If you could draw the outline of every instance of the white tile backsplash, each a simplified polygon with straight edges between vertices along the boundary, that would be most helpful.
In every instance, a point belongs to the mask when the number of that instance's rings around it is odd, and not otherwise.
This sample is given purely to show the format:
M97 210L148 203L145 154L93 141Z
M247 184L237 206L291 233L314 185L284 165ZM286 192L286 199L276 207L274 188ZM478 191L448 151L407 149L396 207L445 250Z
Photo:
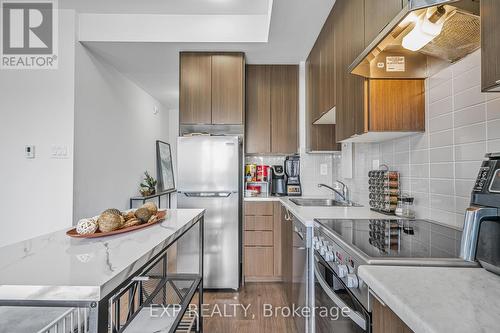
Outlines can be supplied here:
M469 206L471 190L481 162L486 152L500 152L500 94L485 94L480 92L480 50L444 70L427 80L426 87L427 91L426 112L427 132L422 134L377 144L354 144L354 178L344 180L351 188L354 200L366 205L368 201L367 173L371 168L371 161L376 158L382 163L389 164L391 168L402 172L402 188L414 197L417 217L428 218L453 226L462 227L465 209ZM334 174L340 175L340 158L333 161Z
M459 111L454 114L454 127L459 127L473 124L483 122L486 120L486 104L480 104L475 106L469 107Z
M500 119L500 95L498 99L496 99L488 101L486 105L487 111L487 119L490 120L496 119Z
M451 113L453 110L453 101L451 96L435 102L431 102L429 105L429 114L430 118L434 118L444 114Z

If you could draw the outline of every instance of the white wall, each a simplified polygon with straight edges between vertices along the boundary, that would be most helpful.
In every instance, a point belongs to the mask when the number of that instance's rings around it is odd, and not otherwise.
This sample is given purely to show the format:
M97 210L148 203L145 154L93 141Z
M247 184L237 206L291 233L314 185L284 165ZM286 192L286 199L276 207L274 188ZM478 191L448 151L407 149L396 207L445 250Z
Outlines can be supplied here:
M142 180L144 171L148 170L152 176L156 176L156 139L169 142L169 114L159 102L84 46L78 42L76 49L75 146L74 196L74 220L95 215L108 208L128 209L128 200L131 196L138 195L138 185ZM155 106L159 108L159 112L156 116L153 112Z
M72 157L74 126L73 114L74 98L74 71L75 15L74 11L62 10L59 14L59 68L55 70L0 70L0 184L2 188L0 192L1 229L0 236L0 246L12 243L72 225L73 161ZM50 150L52 144L68 146L69 154L68 159L50 159ZM24 145L36 145L36 158L32 160L24 159Z
M355 177L351 180L347 180L354 190L354 199L367 204L368 198L368 184L367 174L373 159L377 159L400 171L403 177L402 182L402 189L416 198L417 217L428 218L460 228L463 226L464 212L469 205L472 186L486 152L500 152L500 94L489 94L481 93L480 84L480 50L427 80L426 85L426 133L410 137L377 144L356 144L354 148L355 154ZM340 170L339 162L334 170Z

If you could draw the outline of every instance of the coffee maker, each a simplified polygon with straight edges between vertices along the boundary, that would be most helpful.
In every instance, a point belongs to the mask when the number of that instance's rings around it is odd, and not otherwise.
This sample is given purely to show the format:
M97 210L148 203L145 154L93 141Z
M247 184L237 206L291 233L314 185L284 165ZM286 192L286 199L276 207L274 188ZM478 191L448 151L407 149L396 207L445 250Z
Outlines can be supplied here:
M284 174L284 169L282 165L276 165L272 166L272 195L279 196L285 196L287 195L285 173Z
M285 160L285 171L287 178L287 196L300 196L302 195L300 179L300 156L296 155L287 156Z

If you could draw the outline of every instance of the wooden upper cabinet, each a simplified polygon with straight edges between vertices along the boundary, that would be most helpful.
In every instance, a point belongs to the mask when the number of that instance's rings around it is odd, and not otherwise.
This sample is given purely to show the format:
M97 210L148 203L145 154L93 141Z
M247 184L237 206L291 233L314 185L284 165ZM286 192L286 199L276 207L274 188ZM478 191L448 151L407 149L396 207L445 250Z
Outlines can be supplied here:
M306 63L306 128L307 140L306 138L307 151L338 151L340 148L335 139L335 125L315 125L312 123L322 115L336 105L335 94L335 65L334 20L334 11L332 11L326 21L310 53Z
M244 108L244 58L243 54L215 54L211 56L212 62L212 124L243 124Z
M271 149L272 153L289 154L297 153L298 149L298 65L281 65L271 67Z
M365 47L369 45L375 38L397 15L403 8L405 0L365 0L365 9L364 13L365 25Z
M248 65L246 69L246 120L245 124L246 130L246 153L271 153L271 92L270 88L271 80L270 71L270 66L264 65Z
M361 134L365 131L364 120L364 79L348 72L348 68L355 59L364 49L364 0L338 0L335 5L334 12L336 18L334 21L335 42L336 83L335 87L336 91L336 142L352 137L354 135Z
M209 54L197 53L180 53L180 124L211 124L212 120L211 108L212 100L212 73L211 69L212 65L211 57Z
M218 54L199 52L181 52L180 58L180 124L243 124L244 110L244 55L240 53L222 53Z
M420 79L396 80L387 80L373 79L367 81L366 85L367 107L367 131L378 132L404 131L411 132L425 131L425 85L424 80Z
M481 0L481 53L482 61L481 65L482 71L482 91L493 91L500 92L500 8L500 1L496 0Z

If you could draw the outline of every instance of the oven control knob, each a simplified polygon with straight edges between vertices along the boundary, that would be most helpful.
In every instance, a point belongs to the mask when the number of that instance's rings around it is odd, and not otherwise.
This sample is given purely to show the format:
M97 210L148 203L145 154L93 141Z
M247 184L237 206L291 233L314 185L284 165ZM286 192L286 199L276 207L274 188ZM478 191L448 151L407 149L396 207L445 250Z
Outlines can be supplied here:
M334 260L334 256L332 252L331 251L327 251L325 254L325 260L328 262L330 262Z
M327 250L326 246L321 246L319 251L321 256L325 256L325 255L327 251Z
M347 287L350 288L358 288L359 286L359 280L356 274L347 274Z
M323 247L324 245L326 248L329 244L329 242L325 240L322 242Z
M348 269L347 265L341 264L339 265L338 266L338 276L341 278L343 278L347 276L348 274Z

